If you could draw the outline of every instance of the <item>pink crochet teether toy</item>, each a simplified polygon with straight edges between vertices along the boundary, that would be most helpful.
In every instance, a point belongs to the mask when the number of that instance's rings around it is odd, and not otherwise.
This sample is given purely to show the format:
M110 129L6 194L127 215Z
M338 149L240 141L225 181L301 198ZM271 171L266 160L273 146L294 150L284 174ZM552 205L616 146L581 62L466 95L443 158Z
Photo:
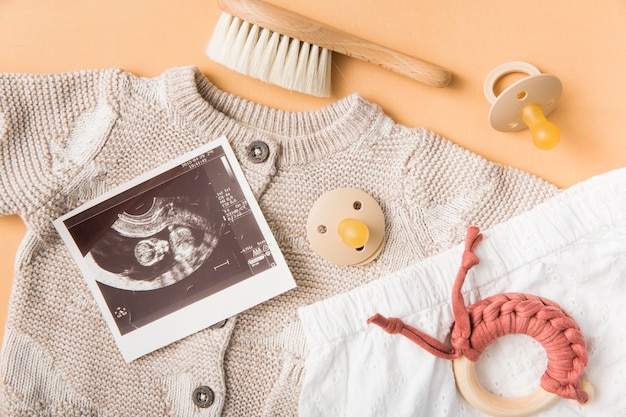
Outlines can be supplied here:
M461 290L468 271L480 261L473 251L483 237L477 227L471 227L468 231L461 265L452 290L452 304L455 321L451 330L451 347L404 323L398 318L386 318L379 314L370 317L367 323L374 323L390 334L402 334L435 356L459 362L463 356L473 362L477 362L483 351L499 337L510 334L525 334L534 338L545 348L548 361L546 370L541 379L541 388L547 396L554 397L553 394L585 404L589 401L591 388L581 384L581 376L588 361L585 339L576 322L554 302L534 295L518 293L505 293L492 296L466 307ZM505 399L489 393L473 402L466 394L467 390L460 382L459 368L455 363L456 379L460 390L473 405L492 415L528 415L542 408L551 403L550 398L537 399L540 395L528 396L525 401L507 403ZM498 402L495 406L481 403ZM518 410L527 406L525 410Z

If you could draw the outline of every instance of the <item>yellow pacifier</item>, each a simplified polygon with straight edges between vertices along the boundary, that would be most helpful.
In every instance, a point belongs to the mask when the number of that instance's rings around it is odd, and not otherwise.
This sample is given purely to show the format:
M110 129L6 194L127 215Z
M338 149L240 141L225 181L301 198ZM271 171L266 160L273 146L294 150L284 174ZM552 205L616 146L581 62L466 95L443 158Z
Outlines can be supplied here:
M326 260L335 264L344 265L363 265L375 259L383 248L385 223L383 212L376 200L363 191L351 188L338 188L324 194L315 202L310 211L307 222L307 238L317 254Z
M558 128L544 117L553 111L562 94L562 85L559 79L553 75L543 74L534 66L528 63L516 61L503 64L494 69L487 77L484 84L484 93L488 101L492 104L489 114L489 120L492 127L498 131L509 132L521 131L527 128L531 130L533 142L540 149L547 150L556 146L560 140L560 133ZM515 72L527 73L528 76L512 84L496 97L494 90L495 83L505 75Z

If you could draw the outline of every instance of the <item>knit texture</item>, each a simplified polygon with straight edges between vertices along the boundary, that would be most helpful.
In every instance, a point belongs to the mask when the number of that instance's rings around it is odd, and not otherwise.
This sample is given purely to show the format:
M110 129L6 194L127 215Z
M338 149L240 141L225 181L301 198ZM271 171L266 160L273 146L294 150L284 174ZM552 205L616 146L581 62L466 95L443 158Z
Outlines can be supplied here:
M0 74L0 215L18 213L29 229L18 256L1 361L0 415L13 416L87 415L108 416L255 416L295 415L307 350L297 312L298 307L347 291L462 242L468 225L475 224L485 228L516 215L558 193L556 187L519 170L494 164L427 130L398 125L357 93L315 112L295 113L265 107L220 91L193 67L175 68L156 78L141 78L117 69L50 75ZM124 363L85 282L50 222L58 216L134 177L223 134L228 138L299 287L228 320L224 328L204 330L128 364ZM325 192L341 187L361 188L380 203L386 218L386 245L377 260L362 267L335 266L318 257L307 242L305 226L309 208ZM255 139L267 143L271 156L263 163L252 163L246 156L246 147ZM216 401L208 408L197 408L192 401L192 391L203 384L212 388Z

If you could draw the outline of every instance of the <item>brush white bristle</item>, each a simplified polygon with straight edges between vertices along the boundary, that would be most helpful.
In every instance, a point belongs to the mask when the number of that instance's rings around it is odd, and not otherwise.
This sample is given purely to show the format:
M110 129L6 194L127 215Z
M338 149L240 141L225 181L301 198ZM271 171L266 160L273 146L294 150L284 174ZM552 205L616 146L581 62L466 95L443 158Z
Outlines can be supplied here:
M244 21L227 13L222 13L214 30L213 36L205 51L211 59L235 71L288 89L322 97L330 97L331 54L330 50L279 34Z

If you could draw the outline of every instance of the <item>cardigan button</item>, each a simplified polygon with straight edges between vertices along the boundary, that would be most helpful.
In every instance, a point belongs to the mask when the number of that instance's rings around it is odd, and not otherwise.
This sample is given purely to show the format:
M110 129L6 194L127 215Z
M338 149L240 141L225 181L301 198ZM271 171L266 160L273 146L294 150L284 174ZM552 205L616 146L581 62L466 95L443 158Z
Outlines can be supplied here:
M264 162L268 159L269 155L269 147L266 142L260 141L253 141L247 148L247 152L248 158L251 162L256 163L260 163Z
M211 388L207 386L198 386L194 391L192 397L194 404L200 408L206 408L210 407L213 403L215 398L215 394Z

